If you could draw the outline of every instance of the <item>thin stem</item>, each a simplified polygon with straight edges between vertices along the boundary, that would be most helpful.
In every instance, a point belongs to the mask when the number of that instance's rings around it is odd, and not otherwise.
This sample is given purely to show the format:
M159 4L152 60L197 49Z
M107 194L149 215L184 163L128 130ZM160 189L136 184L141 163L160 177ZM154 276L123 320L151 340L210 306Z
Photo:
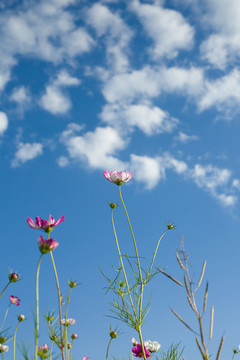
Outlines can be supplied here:
M70 360L72 360L72 351L73 341L72 339L71 344L70 356Z
M141 332L141 326L139 326L138 331L139 336L142 349L142 353L143 353L144 360L146 360L146 355L144 347L144 345Z
M113 338L111 338L108 344L107 350L106 353L106 360L108 360L108 355L110 346L112 339Z
M17 330L20 322L18 322L18 323L15 330L14 337L13 352L13 360L15 360L15 350L16 336Z
M136 241L134 236L133 231L128 213L122 196L121 191L121 186L119 186L119 192L120 196L125 212L129 226L133 241L136 255L138 268L139 275L141 288L140 290L140 294L139 311L139 322L141 325L142 309L143 289L143 282L141 269L139 257L137 247Z
M67 300L66 308L65 321L65 325L63 338L65 339L65 345L67 342L67 318L69 305L71 292L72 290L71 286L70 288Z
M56 267L55 264L53 256L52 251L50 251L51 258L53 266L56 282L57 289L58 295L59 314L59 318L61 333L61 344L62 360L64 360L64 349L63 332L62 318L61 307L61 296L59 284Z
M152 261L148 272L147 277L147 279L150 274L152 267L154 263L155 258L157 253L160 242L165 234L167 233L169 229L167 229L161 236L158 241L155 251L153 255Z
M36 275L36 315L35 332L35 360L37 360L38 345L38 341L39 323L39 279L40 265L42 260L43 254L41 254L38 264Z
M10 303L7 308L4 318L4 319L1 326L0 331L2 330L3 326L7 316L9 308L11 304L12 303Z
M119 257L121 265L123 271L124 277L126 283L127 289L128 294L132 309L133 309L134 314L136 322L138 322L138 320L134 305L132 299L130 290L127 277L125 270L125 268L123 262L121 253L118 241L115 227L113 217L113 209L111 209L111 218L113 230L114 231L114 235L117 247Z
M50 356L49 360L51 360L52 356L53 342L53 341L52 339L50 350Z
M10 285L11 281L10 280L6 286L5 286L0 295L0 299L1 297L9 285Z

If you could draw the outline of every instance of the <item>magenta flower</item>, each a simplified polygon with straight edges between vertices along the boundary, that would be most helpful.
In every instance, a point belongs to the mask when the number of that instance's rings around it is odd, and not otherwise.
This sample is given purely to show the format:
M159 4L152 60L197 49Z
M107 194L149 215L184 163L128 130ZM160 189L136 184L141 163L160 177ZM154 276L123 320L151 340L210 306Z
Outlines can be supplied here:
M61 223L62 222L64 222L64 215L62 215L56 222L55 220L50 213L49 218L49 220L45 220L40 218L41 217L35 217L36 221L35 221L29 217L27 218L27 222L30 227L34 229L44 230L46 233L50 233L53 229L55 227Z
M18 297L11 295L9 299L10 299L10 302L16 306L19 306L20 304L20 299Z
M141 358L143 358L144 357L141 344L138 344L132 348L132 353L133 351L134 356ZM150 352L148 349L147 351L144 345L144 349L146 357L146 358L150 357Z
M106 169L103 174L105 178L109 181L116 184L116 185L121 186L122 184L127 182L132 179L133 175L130 171L124 171L118 172L115 170L111 172L108 172Z
M44 240L41 234L38 241L39 249L43 255L44 254L45 254L56 249L59 244L57 241L51 238Z
M85 356L84 355L82 360L91 360L87 357Z

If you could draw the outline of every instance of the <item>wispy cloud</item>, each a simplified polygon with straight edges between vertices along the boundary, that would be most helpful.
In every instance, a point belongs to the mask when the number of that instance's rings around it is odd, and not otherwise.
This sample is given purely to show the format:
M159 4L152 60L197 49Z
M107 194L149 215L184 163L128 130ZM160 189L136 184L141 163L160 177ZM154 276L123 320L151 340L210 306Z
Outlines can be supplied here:
M75 77L70 76L64 69L55 78L50 81L49 85L46 86L45 92L42 96L39 102L40 106L41 106L46 110L50 112L55 115L66 114L71 108L71 101L68 95L63 91L64 87L75 86L80 85L80 80Z
M8 118L6 114L7 113L1 112L0 113L0 135L4 135L2 134L7 130L8 126Z
M13 160L12 159L11 165L12 167L16 167L21 165L27 162L28 161L32 160L41 155L42 155L43 151L43 145L40 143L24 143L20 142L17 147L18 147Z

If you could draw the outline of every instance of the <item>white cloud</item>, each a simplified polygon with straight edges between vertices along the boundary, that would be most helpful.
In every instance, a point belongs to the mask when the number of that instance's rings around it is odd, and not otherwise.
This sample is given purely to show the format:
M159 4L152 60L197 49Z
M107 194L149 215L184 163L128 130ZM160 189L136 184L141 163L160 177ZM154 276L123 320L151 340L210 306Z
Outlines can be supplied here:
M130 168L134 174L134 178L139 182L144 184L146 188L150 190L154 188L158 183L160 180L165 178L165 169L161 167L157 158L153 158L146 156L140 156L133 154L131 154Z
M233 179L232 183L232 187L237 189L240 190L240 180L238 179Z
M70 109L71 107L71 103L68 97L62 93L63 92L56 87L54 86L47 86L46 89L45 94L41 97L40 104L44 109L50 112L55 115L67 113Z
M18 8L10 9L0 14L0 35L1 39L0 48L0 56L2 60L0 66L0 89L3 89L5 85L11 78L11 69L17 62L18 55L32 58L36 58L53 63L58 64L65 61L71 64L75 58L91 50L96 43L84 28L78 26L75 22L75 13L67 10L67 6L74 3L74 1L60 0L62 1L51 0L47 1L43 0L38 2L33 1L24 3Z
M129 62L127 56L129 52L129 43L132 37L132 31L124 22L120 17L119 14L111 12L108 7L100 3L95 3L92 7L87 10L86 15L86 22L93 27L96 31L98 36L101 37L106 36L106 41L107 59L108 63L115 72L120 72L124 71L128 68Z
M180 50L186 50L191 48L193 44L194 32L193 27L189 25L182 15L182 14L172 9L163 8L161 5L156 2L155 4L141 4L138 0L134 0L131 4L131 8L139 17L148 35L154 42L155 46L151 51L154 58L157 59L162 57L173 58L177 56Z
M189 135L181 131L180 131L178 135L178 136L175 137L176 140L182 143L187 143L191 141L195 141L199 140L199 137L195 135Z
M108 102L119 102L130 103L135 99L142 98L147 99L159 96L161 92L172 93L176 93L182 95L188 95L189 97L196 96L202 93L204 89L204 73L202 69L194 67L187 68L175 67L167 68L163 66L154 68L146 66L142 68L142 69L116 75L106 80L102 91L104 96Z
M65 145L71 159L82 162L87 164L90 168L99 169L103 169L107 168L121 170L125 167L126 164L118 158L118 152L126 147L127 143L127 140L121 138L121 137L117 130L116 130L111 127L98 127L92 132L88 132L80 136L75 135L75 131L80 129L75 127L73 123L68 128L62 135L61 140Z
M222 169L209 165L203 166L197 163L192 170L190 175L198 187L202 188L209 192L213 197L220 201L222 205L227 206L231 206L235 204L237 200L237 197L233 195L229 195L224 192L226 192L226 188L228 184L231 177L231 171L228 169Z
M123 105L115 104L107 104L104 108L100 116L102 120L109 123L110 125L118 127L120 129L127 128L127 130L132 130L137 127L148 136L154 135L160 133L168 133L172 132L178 123L178 120L172 117L166 112L159 108L160 107L152 106L149 102L144 104Z
M12 101L13 101L20 105L24 105L30 102L31 98L29 91L23 86L18 87L20 88L15 88L9 98L11 102Z
M2 134L7 130L8 126L8 118L6 114L7 113L1 112L0 113L0 135L4 135Z
M76 86L80 84L80 80L76 78L71 76L64 70L59 72L56 78L51 80L49 85L46 87L45 92L42 96L39 102L40 106L41 106L46 110L50 112L55 115L64 114L68 112L71 108L71 102L68 96L63 92L62 88L69 86Z
M11 166L14 167L20 166L22 164L39 156L43 153L43 145L40 143L24 143L20 142L18 145L18 150L16 151L14 159L12 161Z
M67 159L65 156L62 156L58 158L57 161L58 165L61 167L66 167L69 163L68 157Z
M235 69L228 74L218 79L210 81L206 81L205 88L206 86L206 90L202 97L198 101L198 106L201 111L205 110L215 105L219 111L223 110L225 111L230 108L231 109L235 108L239 110L240 94L240 70Z
M240 32L240 24L239 20L240 16L239 0L211 0L205 1L207 9L204 15L205 22L211 29L211 35L202 43L201 48L202 57L218 68L225 69L227 65L232 65L240 56L240 46L239 42Z

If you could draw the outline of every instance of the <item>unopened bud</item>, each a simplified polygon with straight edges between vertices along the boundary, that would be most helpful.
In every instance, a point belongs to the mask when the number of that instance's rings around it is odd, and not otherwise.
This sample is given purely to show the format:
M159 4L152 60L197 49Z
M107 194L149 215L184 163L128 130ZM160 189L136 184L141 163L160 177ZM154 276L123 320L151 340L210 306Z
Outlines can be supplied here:
M67 343L67 348L70 349L71 349L72 345L71 343Z
M117 338L118 335L116 331L111 331L110 334L110 336L112 339Z
M71 336L71 338L74 340L78 338L76 337L78 337L76 333L73 333Z
M25 316L22 314L21 313L18 317L18 321L21 322L25 320Z
M9 281L14 283L18 281L19 279L19 275L17 273L13 272L9 274Z
M76 287L77 285L77 283L73 281L68 281L69 286L72 288Z

